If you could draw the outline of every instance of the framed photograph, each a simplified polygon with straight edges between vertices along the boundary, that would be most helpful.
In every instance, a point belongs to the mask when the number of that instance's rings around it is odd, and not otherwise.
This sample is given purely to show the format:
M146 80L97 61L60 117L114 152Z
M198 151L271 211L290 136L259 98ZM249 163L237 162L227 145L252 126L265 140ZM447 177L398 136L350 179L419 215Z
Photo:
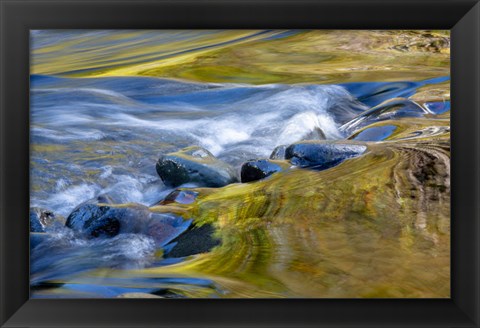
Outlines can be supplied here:
M163 327L240 326L244 327L365 326L479 327L479 216L480 4L476 1L267 1L251 2L229 1L17 1L1 0L1 204L1 327Z

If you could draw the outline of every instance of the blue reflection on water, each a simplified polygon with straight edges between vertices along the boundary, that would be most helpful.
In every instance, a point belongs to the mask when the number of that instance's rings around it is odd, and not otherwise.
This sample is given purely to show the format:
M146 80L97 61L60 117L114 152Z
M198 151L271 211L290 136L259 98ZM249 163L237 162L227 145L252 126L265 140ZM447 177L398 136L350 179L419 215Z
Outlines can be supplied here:
M415 82L360 82L340 84L359 100L370 107L373 107L387 100L397 97L402 97L407 98L413 96L418 88L427 85L442 83L450 80L450 77L441 77Z
M354 140L363 141L381 141L386 139L387 138L395 131L396 127L392 125L388 125L384 126L372 127L366 129L353 138Z

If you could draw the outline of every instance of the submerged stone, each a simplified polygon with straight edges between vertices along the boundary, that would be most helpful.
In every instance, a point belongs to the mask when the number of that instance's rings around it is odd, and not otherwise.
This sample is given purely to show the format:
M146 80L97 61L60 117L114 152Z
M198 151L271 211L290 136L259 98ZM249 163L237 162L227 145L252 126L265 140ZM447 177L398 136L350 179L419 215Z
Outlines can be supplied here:
M265 178L277 172L287 169L290 166L284 162L263 159L261 160L252 160L247 162L242 165L241 170L241 181L242 183L260 180Z
M292 165L298 166L304 168L310 168L320 170L324 170L339 164L345 160L351 158L356 157L364 153L367 148L366 146L361 144L320 141L311 141L309 142L304 142L291 145L286 149L285 158L289 160Z
M208 252L214 247L220 245L220 240L214 237L215 228L209 224L205 224L199 227L194 226L175 239L168 245L166 247L165 258L174 258L183 257L196 254Z
M207 149L195 146L191 146L183 149L177 152L166 154L159 159L156 165L157 173L166 185L174 187L187 183L195 183L200 186L209 187L221 187L238 181L234 168L228 164L214 157Z

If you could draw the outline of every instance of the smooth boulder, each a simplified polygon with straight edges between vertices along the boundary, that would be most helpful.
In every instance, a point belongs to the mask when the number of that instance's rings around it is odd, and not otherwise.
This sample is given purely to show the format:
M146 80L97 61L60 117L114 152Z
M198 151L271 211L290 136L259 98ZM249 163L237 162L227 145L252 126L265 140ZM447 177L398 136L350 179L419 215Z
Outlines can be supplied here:
M284 162L271 160L262 159L260 160L254 160L248 161L243 164L241 168L241 181L242 183L255 181L263 179L275 173L283 170L289 168L290 165Z
M173 240L170 244L165 247L166 250L164 256L166 258L177 258L208 252L214 247L220 245L221 241L214 236L215 228L210 224L205 224L201 226L191 226L189 230Z
M295 143L286 148L285 157L293 165L304 168L310 168L320 170L324 170L339 164L347 159L359 156L365 152L367 148L365 145L357 143L322 141L311 141L309 142Z
M108 206L99 206L95 204L85 203L75 208L67 218L65 225L73 230L78 232L82 232L86 229L90 227L93 222L104 215L111 208Z
M238 181L234 168L228 164L214 157L207 149L195 146L191 146L183 149L177 152L167 154L159 158L156 166L156 170L161 179L167 186L176 187L186 183L194 183L199 186L208 187L221 187Z

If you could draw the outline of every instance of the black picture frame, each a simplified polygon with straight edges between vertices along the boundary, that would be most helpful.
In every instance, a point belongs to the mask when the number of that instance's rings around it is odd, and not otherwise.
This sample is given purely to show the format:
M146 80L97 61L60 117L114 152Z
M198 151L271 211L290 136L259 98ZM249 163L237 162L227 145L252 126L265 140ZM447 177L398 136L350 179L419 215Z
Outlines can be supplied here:
M0 324L4 327L289 327L404 327L479 327L480 290L479 251L479 191L480 35L480 3L472 0L389 0L382 1L362 0L270 1L266 0L248 1L189 1L119 0L115 1L41 0L0 0L1 44L0 90L1 94L0 133L0 225L1 264L0 281ZM28 233L29 183L29 30L50 28L127 29L204 28L283 28L358 29L451 29L452 166L452 297L448 299L278 299L197 300L109 299L87 300L77 299L63 300L29 299L29 246Z

